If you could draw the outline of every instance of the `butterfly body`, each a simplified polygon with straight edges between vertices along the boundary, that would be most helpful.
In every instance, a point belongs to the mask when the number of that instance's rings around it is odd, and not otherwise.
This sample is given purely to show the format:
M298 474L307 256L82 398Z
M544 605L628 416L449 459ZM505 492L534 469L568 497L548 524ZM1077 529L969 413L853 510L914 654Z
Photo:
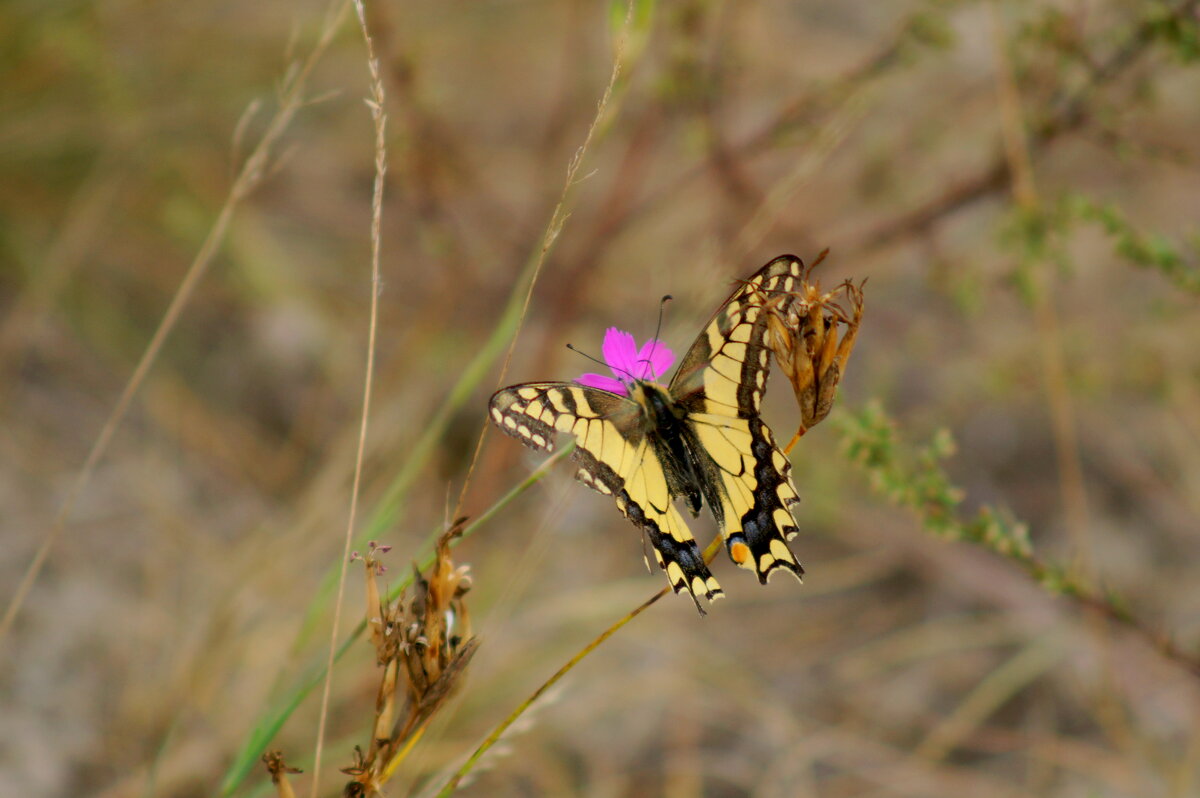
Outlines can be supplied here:
M790 466L758 412L767 377L768 357L764 343L768 320L755 297L791 290L802 266L798 259L787 256L775 259L743 284L720 308L690 348L668 386L630 376L621 380L624 394L576 383L560 382L524 383L499 390L490 401L491 418L501 429L534 449L550 452L557 432L575 436L578 479L598 492L613 496L620 511L643 531L675 592L689 592L702 613L699 595L711 601L723 594L674 502L680 498L695 518L706 504L716 520L733 562L756 573L763 584L779 568L800 577L803 571L785 542L797 532L789 507L799 500L790 479Z
M720 508L712 500L716 493L715 468L700 444L686 409L671 397L666 387L644 381L635 381L631 387L630 399L642 408L651 448L662 468L672 497L683 497L693 517L697 517L706 498L710 507Z

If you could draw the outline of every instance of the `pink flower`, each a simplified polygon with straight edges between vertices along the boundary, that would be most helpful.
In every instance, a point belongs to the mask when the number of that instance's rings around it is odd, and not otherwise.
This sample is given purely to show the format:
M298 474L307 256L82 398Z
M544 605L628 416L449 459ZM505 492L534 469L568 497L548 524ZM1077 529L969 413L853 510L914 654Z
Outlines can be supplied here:
M655 380L669 369L675 359L671 349L657 339L650 339L638 350L633 335L613 327L606 331L602 351L605 363L613 371L614 377L587 372L575 380L578 384L622 395L628 395L628 385L635 380Z

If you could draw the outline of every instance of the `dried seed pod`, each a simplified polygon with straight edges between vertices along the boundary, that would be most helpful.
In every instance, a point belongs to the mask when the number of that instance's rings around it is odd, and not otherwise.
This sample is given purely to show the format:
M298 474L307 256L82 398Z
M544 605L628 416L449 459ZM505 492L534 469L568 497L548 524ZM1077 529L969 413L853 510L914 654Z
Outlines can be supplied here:
M276 793L279 798L295 798L295 793L288 779L288 775L302 773L300 769L288 766L285 761L281 751L269 751L261 757L276 788Z
M811 277L813 270L829 254L826 249L804 270L800 285L788 292L775 292L761 298L762 307L768 313L768 332L766 341L781 369L791 382L800 410L801 417L797 432L784 450L788 452L807 430L825 418L832 407L840 380L853 349L864 311L863 283L856 287L849 279L830 292L822 293L820 284ZM849 313L837 301L844 294L853 312Z
M379 687L371 742L365 754L359 748L354 765L342 770L353 779L344 788L343 794L349 796L378 793L436 712L459 685L465 669L477 647L477 640L471 637L469 617L463 598L471 586L468 566L455 566L450 557L450 542L461 534L465 519L458 519L438 541L435 560L426 576L414 566L412 586L391 603L377 604L381 592L375 584L381 569L375 555L384 549L373 545L365 559L368 588L368 622L379 665L384 669Z

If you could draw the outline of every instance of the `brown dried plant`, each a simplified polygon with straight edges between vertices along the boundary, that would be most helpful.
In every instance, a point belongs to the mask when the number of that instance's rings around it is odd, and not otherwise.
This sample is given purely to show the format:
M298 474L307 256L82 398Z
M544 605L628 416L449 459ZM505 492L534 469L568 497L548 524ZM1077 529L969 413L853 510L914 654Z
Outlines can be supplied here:
M465 518L460 518L438 539L434 564L424 576L414 565L413 585L390 603L381 600L379 577L386 571L378 558L390 548L371 543L363 560L366 574L367 626L382 674L376 700L375 720L371 740L365 752L356 746L354 763L341 771L352 777L342 790L345 796L362 796L378 794L449 696L455 691L479 643L470 633L470 618L463 598L472 585L467 565L455 566L450 557L451 542L462 534Z
M266 767L273 783L276 788L276 794L281 798L295 798L295 793L288 779L288 774L296 774L304 771L287 765L281 752L277 751L269 751L262 756L262 760Z
M793 290L762 297L762 306L768 315L767 343L784 373L791 383L800 409L801 417L797 431L783 451L787 454L808 430L826 417L832 408L839 383L854 347L864 310L863 282L856 287L849 278L830 292L822 293L820 283L812 278L812 271L829 255L827 248L808 266L803 269L800 285ZM851 313L836 301L843 294L849 301Z

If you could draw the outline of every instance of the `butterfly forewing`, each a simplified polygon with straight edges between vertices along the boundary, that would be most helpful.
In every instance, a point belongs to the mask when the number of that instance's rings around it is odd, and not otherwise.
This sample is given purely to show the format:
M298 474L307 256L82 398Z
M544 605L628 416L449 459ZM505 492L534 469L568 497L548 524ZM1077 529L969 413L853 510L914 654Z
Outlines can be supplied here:
M711 601L724 594L709 570L687 525L672 503L674 498L658 456L651 445L643 407L630 399L609 392L564 382L519 384L496 392L490 403L491 418L501 429L533 448L552 452L555 431L572 434L577 442L573 458L579 466L577 479L600 493L612 496L623 515L644 531L675 593L689 592L701 613L700 595Z

